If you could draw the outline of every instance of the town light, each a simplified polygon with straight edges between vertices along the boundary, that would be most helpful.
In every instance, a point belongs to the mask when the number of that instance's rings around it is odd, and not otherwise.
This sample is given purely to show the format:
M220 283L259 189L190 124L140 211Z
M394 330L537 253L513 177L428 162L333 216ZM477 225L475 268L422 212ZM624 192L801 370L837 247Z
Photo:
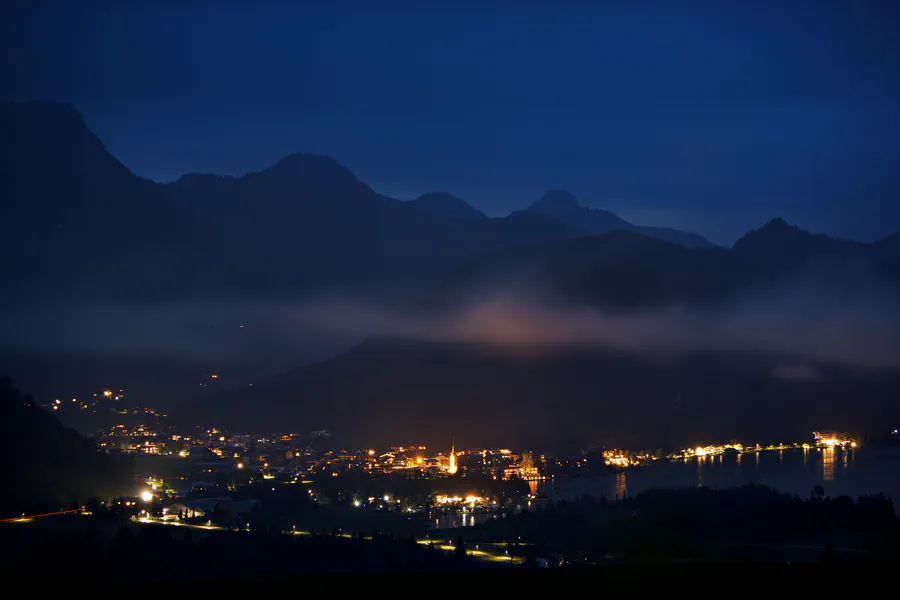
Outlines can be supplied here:
M243 463L242 462L240 462L236 464L238 469L243 469L244 467Z
M153 494L149 491L144 491L141 495L141 497L144 502L148 502L152 501L153 497Z

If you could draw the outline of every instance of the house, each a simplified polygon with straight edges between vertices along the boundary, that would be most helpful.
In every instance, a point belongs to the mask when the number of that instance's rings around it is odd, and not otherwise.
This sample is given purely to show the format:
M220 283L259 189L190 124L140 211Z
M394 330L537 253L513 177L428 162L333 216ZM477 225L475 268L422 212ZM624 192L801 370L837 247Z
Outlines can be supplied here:
M540 556L537 560L537 566L544 568L558 568L564 566L565 562L563 555L556 553L550 553Z
M210 517L215 511L222 519L232 519L249 515L260 509L260 502L256 499L237 501L227 497L217 497L215 498L196 498L180 500L165 508L164 515L175 514L183 514L188 518L195 518Z
M216 506L221 500L210 498L205 498L201 499L185 499L174 503L163 509L163 515L175 514L179 515L184 514L186 518L198 518L206 516L212 513Z

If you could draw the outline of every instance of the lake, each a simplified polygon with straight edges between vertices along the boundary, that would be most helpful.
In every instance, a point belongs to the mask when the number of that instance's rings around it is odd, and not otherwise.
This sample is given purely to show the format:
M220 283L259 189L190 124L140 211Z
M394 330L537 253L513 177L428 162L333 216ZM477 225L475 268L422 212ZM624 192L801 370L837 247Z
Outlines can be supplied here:
M651 488L679 488L699 486L714 488L737 487L755 483L803 498L809 498L815 486L822 487L826 497L849 496L855 499L862 495L883 493L895 500L895 511L900 507L900 453L895 449L868 449L799 448L779 451L766 451L716 455L674 461L660 460L651 466L600 475L572 478L559 477L531 483L533 493L543 493L553 502L575 499L586 495L614 500L636 495ZM489 514L444 514L431 519L430 526L437 529L471 526L499 516Z
M900 502L900 453L895 450L811 448L709 456L675 461L659 461L648 467L597 476L574 478L555 478L539 483L537 489L554 501L577 498L586 494L611 500L635 495L652 488L678 488L698 486L725 488L757 483L803 498L809 498L815 486L821 486L826 496L833 497L845 495L855 499L859 496L882 493Z

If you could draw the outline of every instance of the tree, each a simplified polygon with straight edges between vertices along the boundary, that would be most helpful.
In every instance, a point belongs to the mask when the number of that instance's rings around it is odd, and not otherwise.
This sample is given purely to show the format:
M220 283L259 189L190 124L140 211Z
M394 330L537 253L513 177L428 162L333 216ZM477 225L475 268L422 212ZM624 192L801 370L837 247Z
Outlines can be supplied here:
M832 544L828 544L824 549L817 559L819 563L830 564L835 564L840 562L840 556L838 551L836 547Z
M461 560L466 558L467 555L466 548L464 541L460 534L457 539L454 551L454 555L456 558Z

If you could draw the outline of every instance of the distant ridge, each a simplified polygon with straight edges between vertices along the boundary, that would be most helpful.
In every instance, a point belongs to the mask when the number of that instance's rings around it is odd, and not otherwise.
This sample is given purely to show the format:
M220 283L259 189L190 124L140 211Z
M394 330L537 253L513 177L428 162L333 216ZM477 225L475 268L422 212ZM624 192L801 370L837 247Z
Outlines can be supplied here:
M820 234L813 234L787 222L781 217L771 219L761 227L750 231L735 242L731 249L745 261L755 265L773 268L783 268L804 263L814 257L825 258L830 256L839 257L851 257L878 250L877 245L869 245L858 242L843 240Z
M624 230L637 232L647 236L676 243L689 248L698 247L713 247L711 243L700 235L669 228L647 227L635 225L606 210L585 207L580 205L574 195L566 190L549 190L536 202L527 207L527 211L551 216L571 225L579 227L593 234L598 235L617 230Z

